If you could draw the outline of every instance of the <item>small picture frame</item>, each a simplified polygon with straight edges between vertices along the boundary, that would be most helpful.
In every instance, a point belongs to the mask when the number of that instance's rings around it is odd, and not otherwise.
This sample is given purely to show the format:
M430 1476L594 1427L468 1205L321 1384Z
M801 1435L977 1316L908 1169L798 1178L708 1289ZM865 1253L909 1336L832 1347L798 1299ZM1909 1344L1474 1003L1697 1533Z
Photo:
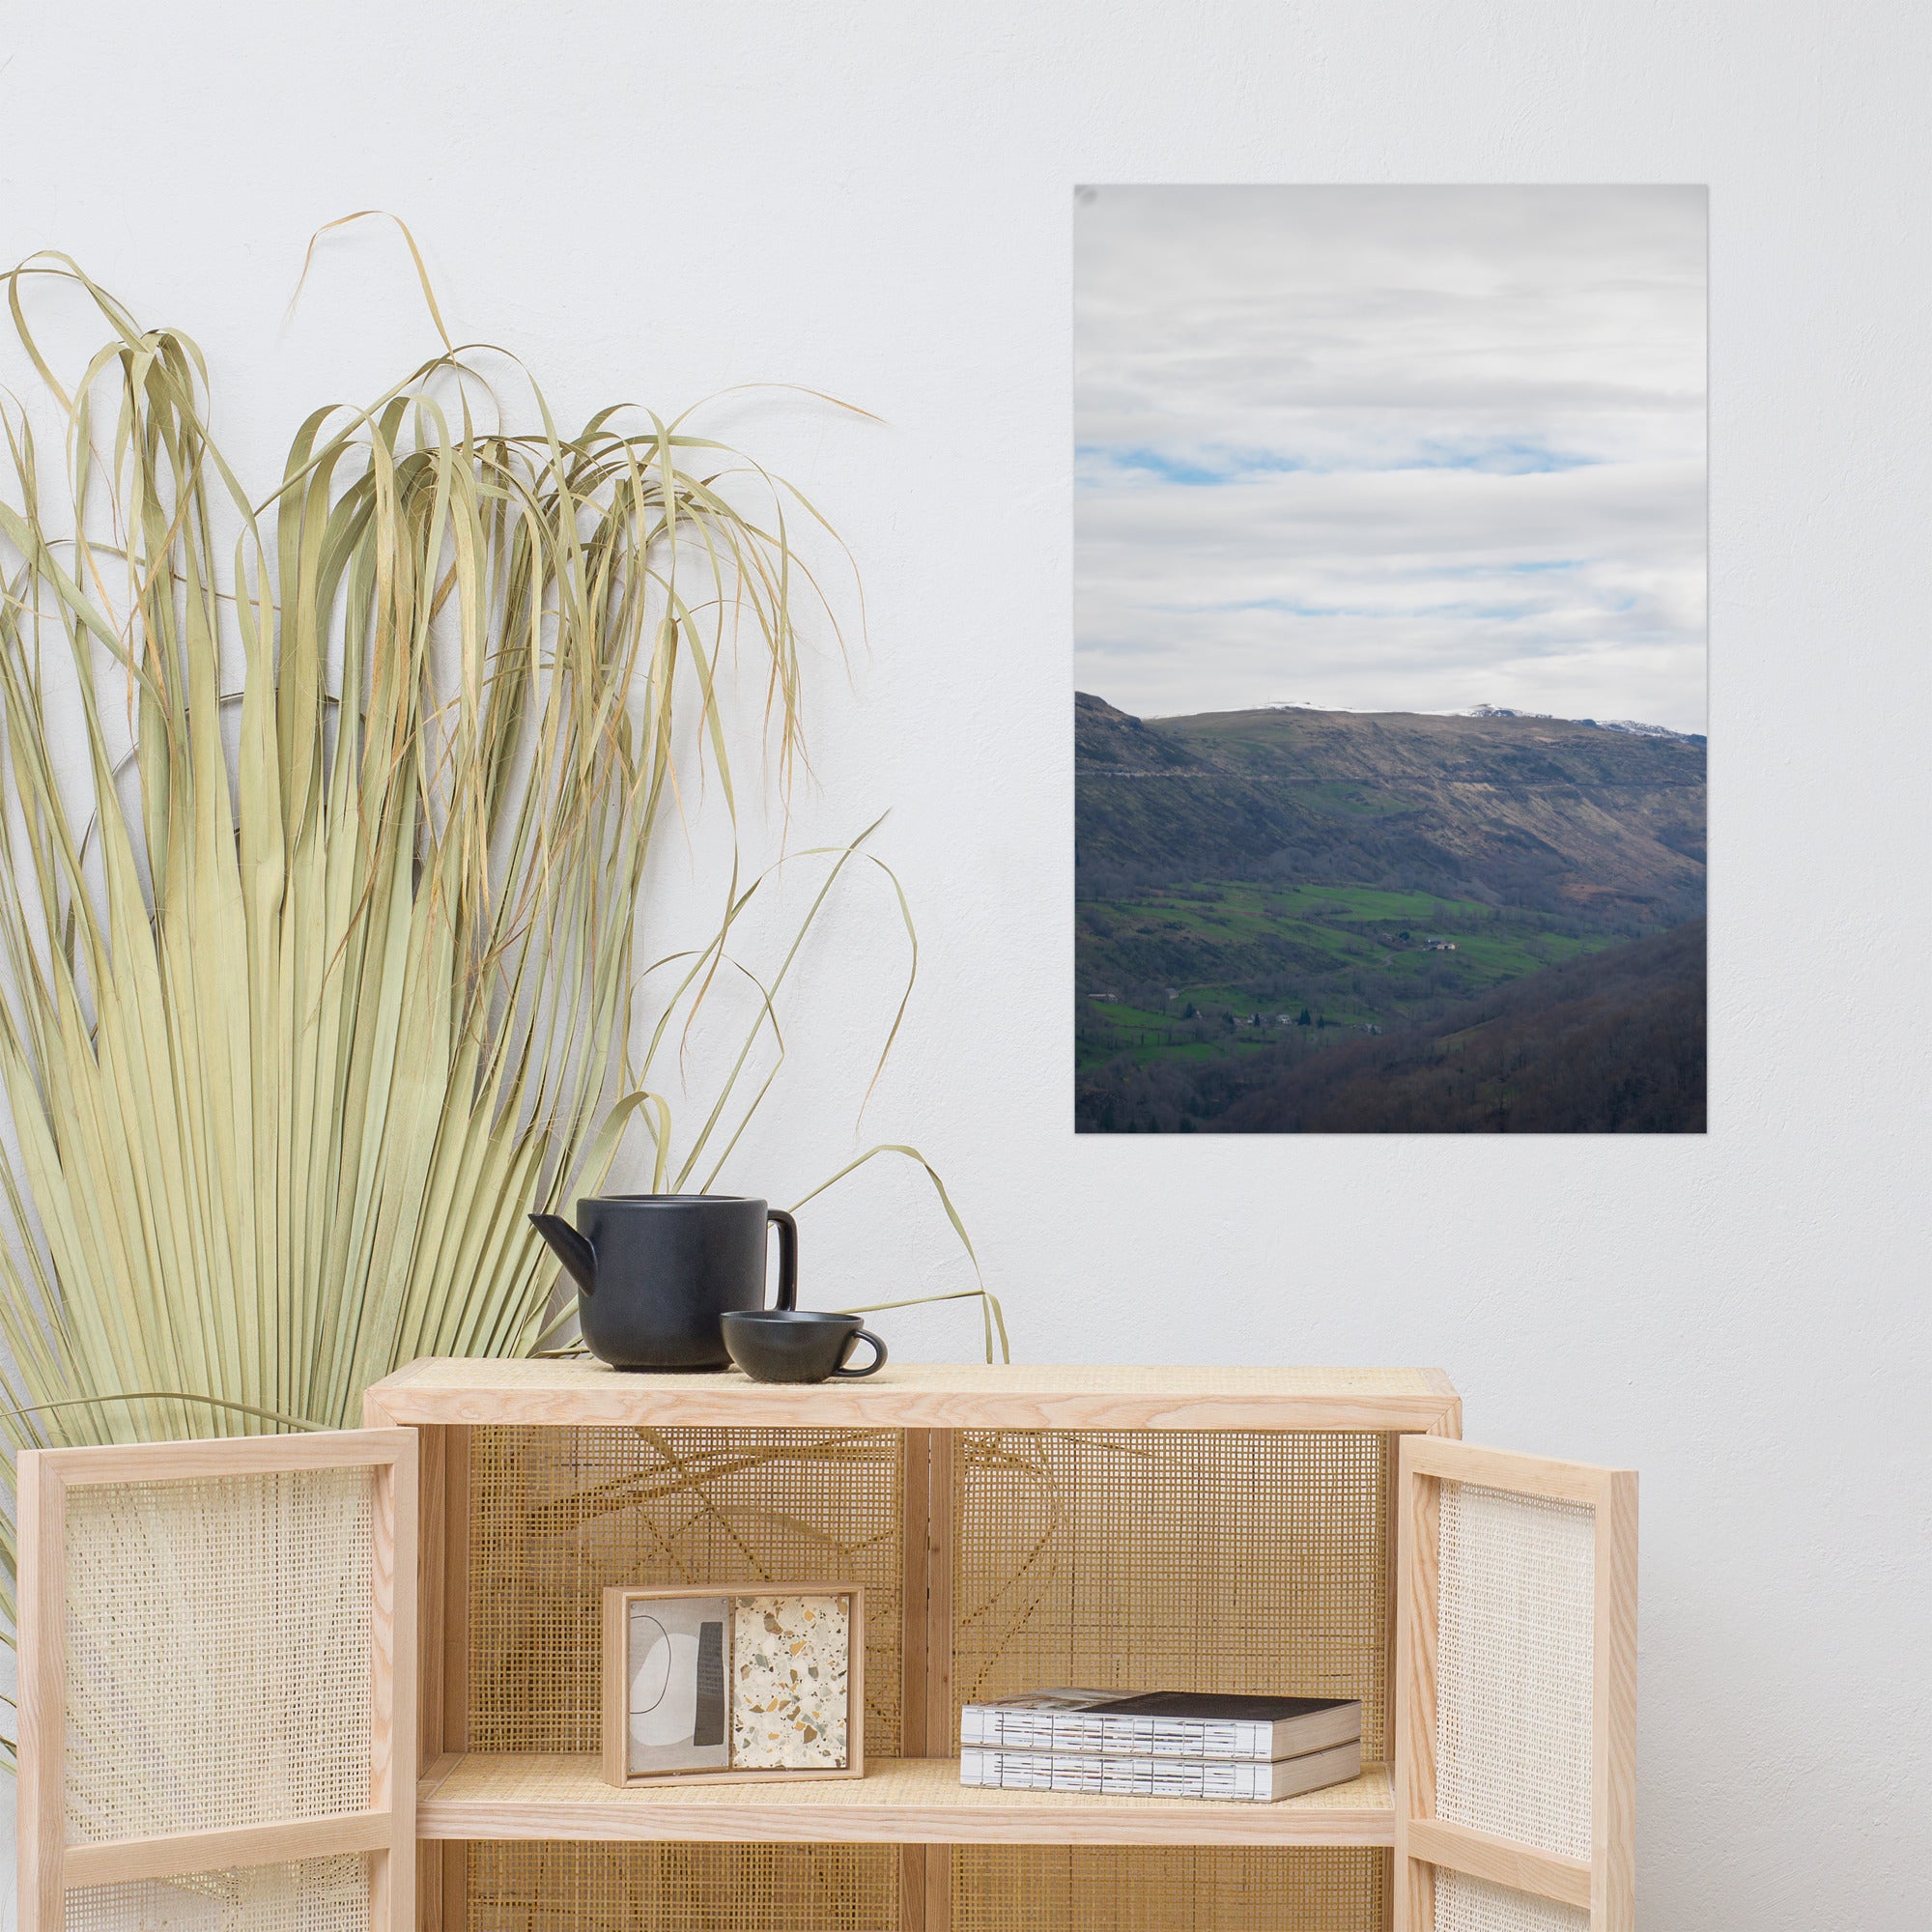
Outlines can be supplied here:
M863 1589L850 1583L605 1588L603 1605L602 1759L604 1776L613 1785L717 1780L744 1782L863 1776Z

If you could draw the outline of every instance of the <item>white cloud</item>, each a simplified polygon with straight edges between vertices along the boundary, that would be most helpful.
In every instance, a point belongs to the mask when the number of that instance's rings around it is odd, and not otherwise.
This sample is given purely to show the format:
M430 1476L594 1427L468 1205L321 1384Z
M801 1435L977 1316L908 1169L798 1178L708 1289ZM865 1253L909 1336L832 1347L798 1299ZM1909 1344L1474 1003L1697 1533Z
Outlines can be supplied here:
M1704 728L1704 202L1701 190L1667 188L1233 188L1084 189L1076 222L1077 682L1145 716L1295 699L1342 707L1436 710L1487 701L1574 716L1634 717L1691 730Z

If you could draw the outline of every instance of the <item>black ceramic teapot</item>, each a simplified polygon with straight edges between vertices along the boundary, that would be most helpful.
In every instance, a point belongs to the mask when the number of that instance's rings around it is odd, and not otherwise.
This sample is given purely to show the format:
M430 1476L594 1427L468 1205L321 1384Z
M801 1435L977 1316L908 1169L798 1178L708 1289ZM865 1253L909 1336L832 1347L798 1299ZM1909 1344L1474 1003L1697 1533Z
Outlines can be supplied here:
M781 1265L777 1308L790 1310L797 1304L797 1235L792 1215L756 1199L705 1195L632 1195L583 1198L576 1206L576 1229L556 1214L531 1213L530 1220L578 1284L580 1323L585 1345L596 1357L621 1370L719 1371L730 1365L720 1323L724 1313L762 1308L765 1300L768 1225L778 1226Z

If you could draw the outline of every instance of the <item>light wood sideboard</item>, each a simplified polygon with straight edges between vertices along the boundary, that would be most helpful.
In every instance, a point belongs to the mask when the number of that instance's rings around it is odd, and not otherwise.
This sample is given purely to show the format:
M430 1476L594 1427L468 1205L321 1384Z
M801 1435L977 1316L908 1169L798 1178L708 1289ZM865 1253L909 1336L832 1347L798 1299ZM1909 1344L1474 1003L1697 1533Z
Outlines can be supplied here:
M1438 1370L892 1366L868 1379L771 1387L731 1375L622 1375L586 1360L423 1360L369 1389L363 1432L40 1453L22 1460L22 1932L134 1932L167 1886L219 1891L237 1932L316 1921L317 1887L361 1899L344 1932L598 1932L637 1923L812 1932L1021 1932L1293 1922L1326 1932L1629 1931L1634 1924L1635 1477L1463 1444L1461 1400ZM93 1548L135 1548L177 1649L207 1603L163 1601L185 1508L213 1513L239 1615L260 1615L263 1567L283 1598L316 1591L274 1566L325 1559L298 1531L322 1507L360 1512L332 1563L369 1566L355 1629L331 1595L335 1652L369 1693L333 1784L304 1772L254 1800L224 1787L198 1810L88 1796L112 1743L91 1677L117 1667L110 1648L74 1637ZM760 1581L846 1578L867 1589L867 1773L850 1780L614 1788L596 1762L598 1606L604 1585ZM955 1764L958 1703L1056 1682L1359 1695L1367 1761L1358 1779L1271 1805L965 1789ZM341 1699L341 1686L304 1662L298 1690ZM238 1705L263 1690L236 1664ZM229 1694L204 1671L200 1697Z

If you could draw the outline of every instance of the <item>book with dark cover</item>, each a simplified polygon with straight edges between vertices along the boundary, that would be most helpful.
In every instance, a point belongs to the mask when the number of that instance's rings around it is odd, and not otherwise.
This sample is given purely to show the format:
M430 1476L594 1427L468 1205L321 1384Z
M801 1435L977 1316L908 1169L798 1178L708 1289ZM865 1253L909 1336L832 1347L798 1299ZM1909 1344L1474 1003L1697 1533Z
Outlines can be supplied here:
M1056 1689L967 1704L962 1710L961 1746L1026 1751L1064 1751L1138 1756L1271 1762L1356 1741L1362 1728L1359 1700L1169 1691L1131 1694L1080 1689Z

